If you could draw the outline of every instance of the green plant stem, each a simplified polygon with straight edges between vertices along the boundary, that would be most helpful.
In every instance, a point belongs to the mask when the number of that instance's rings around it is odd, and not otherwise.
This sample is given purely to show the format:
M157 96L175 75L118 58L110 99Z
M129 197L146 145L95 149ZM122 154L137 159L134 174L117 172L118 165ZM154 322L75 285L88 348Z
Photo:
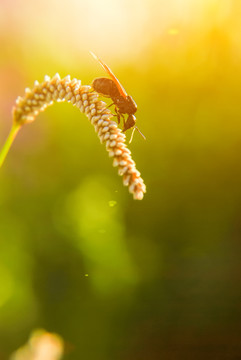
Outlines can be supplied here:
M12 144L21 126L21 125L14 123L13 123L12 127L8 136L0 152L0 167L1 167L5 159Z

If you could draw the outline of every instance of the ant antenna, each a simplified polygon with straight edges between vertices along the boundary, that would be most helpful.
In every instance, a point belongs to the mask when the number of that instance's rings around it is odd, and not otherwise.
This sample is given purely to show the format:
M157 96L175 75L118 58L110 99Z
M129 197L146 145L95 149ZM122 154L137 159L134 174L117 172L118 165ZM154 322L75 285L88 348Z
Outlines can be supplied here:
M130 144L132 142L133 138L133 137L135 130L137 130L143 138L145 141L146 139L146 138L138 128L139 127L135 126L132 131L131 136L129 142Z

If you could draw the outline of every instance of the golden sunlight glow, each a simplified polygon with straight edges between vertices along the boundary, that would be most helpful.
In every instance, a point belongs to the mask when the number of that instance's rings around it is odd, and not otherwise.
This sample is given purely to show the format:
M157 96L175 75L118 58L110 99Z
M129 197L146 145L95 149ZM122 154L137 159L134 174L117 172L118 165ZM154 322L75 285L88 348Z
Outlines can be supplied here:
M86 52L90 49L101 55L109 53L112 57L120 54L127 56L144 51L150 42L167 33L171 35L177 35L179 25L191 28L200 28L205 30L214 24L219 24L225 21L232 8L232 0L221 1L217 0L172 0L168 1L142 0L134 0L130 1L124 0L93 0L85 1L69 0L67 7L65 2L60 2L56 0L44 0L40 3L24 0L20 3L16 2L14 13L11 6L6 1L2 7L2 18L0 22L0 32L8 23L12 30L16 29L18 38L24 38L28 49L32 41L36 47L45 39L45 46L55 54L59 47L74 52ZM28 11L22 12L23 2ZM65 51L62 58L66 60L66 54L71 55ZM39 16L31 16L36 13Z
M172 28L168 29L168 34L171 35L175 35L179 34L179 29L175 28Z

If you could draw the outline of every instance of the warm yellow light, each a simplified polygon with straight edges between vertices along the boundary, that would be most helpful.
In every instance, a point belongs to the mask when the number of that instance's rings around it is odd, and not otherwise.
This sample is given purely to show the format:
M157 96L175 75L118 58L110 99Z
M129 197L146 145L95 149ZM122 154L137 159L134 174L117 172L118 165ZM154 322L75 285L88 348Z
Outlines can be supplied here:
M179 34L179 29L177 28L171 28L169 29L168 30L168 34L173 36Z

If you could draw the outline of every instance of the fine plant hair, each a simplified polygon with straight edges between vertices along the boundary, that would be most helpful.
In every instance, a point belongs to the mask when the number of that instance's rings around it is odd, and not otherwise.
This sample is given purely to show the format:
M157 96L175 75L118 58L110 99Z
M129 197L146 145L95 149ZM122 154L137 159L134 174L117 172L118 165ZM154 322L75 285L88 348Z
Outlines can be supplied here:
M133 194L133 198L139 200L143 199L146 188L140 173L136 168L136 165L131 156L131 153L125 142L126 138L125 134L118 127L116 122L110 119L114 116L107 107L106 103L98 99L99 95L92 90L91 86L82 86L80 80L75 79L71 79L69 75L62 79L57 73L52 79L46 75L42 83L35 81L33 89L26 88L24 97L18 97L13 108L13 125L12 129L0 155L0 167L3 162L12 143L12 142L21 126L27 123L34 121L39 112L44 110L55 101L59 102L64 101L70 102L75 106L79 108L81 112L85 113L93 126L100 139L101 143L105 143L106 149L110 157L113 157L113 166L118 168L118 174L123 177L123 182L124 186L128 186L129 192Z

